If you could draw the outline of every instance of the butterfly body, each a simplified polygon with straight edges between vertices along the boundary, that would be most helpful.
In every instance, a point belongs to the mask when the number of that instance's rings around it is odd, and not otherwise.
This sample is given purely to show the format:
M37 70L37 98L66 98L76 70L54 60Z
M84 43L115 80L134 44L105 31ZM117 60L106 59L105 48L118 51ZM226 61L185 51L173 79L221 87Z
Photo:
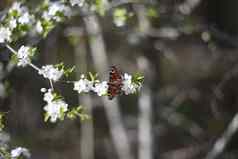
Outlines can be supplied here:
M116 96L121 94L122 92L121 87L122 89L123 84L122 81L123 83L123 78L121 73L119 69L116 68L116 66L112 66L110 70L109 76L108 89L108 96L110 100L114 98Z

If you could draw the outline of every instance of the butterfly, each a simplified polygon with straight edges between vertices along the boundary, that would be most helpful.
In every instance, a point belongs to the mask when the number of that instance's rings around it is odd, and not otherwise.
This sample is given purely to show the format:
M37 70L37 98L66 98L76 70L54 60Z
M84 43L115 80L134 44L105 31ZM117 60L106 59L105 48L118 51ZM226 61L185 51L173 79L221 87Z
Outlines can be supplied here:
M108 91L107 89L108 94L108 98L111 100L116 96L121 94L122 92L123 81L123 77L119 69L115 66L111 66L109 74Z

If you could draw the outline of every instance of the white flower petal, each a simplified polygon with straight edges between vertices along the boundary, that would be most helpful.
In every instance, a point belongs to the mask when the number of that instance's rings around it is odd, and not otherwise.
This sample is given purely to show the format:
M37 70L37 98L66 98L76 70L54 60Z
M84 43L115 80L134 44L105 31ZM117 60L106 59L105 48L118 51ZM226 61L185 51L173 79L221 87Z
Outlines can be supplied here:
M106 81L104 81L100 83L96 83L94 89L92 90L98 94L98 96L102 96L107 94L108 89L108 85Z
M11 41L11 37L12 33L9 28L1 27L0 30L0 43L8 42Z
M90 81L84 78L84 75L83 78L82 78L78 81L74 83L74 86L73 90L78 91L78 93L84 92L88 92L92 90L93 88L93 82Z
M138 85L132 82L132 76L126 73L124 75L123 81L122 92L123 90L126 95L135 93L139 87Z
M44 78L47 78L54 81L58 81L62 76L64 72L62 71L64 70L58 70L60 69L56 68L52 65L45 65L47 66L42 66L42 68L40 69L38 73L41 75L43 75Z

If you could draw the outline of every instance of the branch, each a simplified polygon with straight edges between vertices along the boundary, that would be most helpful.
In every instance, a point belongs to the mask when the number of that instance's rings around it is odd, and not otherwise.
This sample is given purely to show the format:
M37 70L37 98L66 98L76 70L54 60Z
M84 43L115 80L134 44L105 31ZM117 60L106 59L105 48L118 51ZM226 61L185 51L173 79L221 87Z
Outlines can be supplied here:
M207 155L205 159L214 159L218 158L221 153L222 153L229 142L234 134L237 132L238 126L238 113L237 113L232 120L228 126L228 127L219 139L218 138L214 145L212 149Z

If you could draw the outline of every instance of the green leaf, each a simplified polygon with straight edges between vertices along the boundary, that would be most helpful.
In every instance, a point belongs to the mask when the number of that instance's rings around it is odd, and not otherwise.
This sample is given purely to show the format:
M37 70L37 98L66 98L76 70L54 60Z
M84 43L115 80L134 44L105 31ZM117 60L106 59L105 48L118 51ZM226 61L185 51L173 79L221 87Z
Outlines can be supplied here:
M137 84L140 85L142 84L144 80L144 76L140 73L135 73L132 77L132 82Z
M67 117L68 118L72 120L73 120L79 117L81 121L82 121L86 120L90 118L88 114L85 113L85 111L81 105L73 108L69 111L68 111L66 115Z
M36 54L37 50L37 48L36 47L32 47L30 50L30 57L32 57Z
M71 75L75 69L75 66L72 67L64 70L64 75L67 77L69 77L70 73Z
M47 122L49 118L50 117L48 113L45 113L44 116L44 122Z
M88 80L94 82L98 81L97 80L98 74L96 73L88 72Z
M64 114L64 110L61 106L60 111L60 120L63 121L64 120L65 112Z
M19 63L18 62L18 59L16 54L12 54L11 58L11 62L15 64Z
M53 96L54 96L53 101L55 101L63 99L63 96L60 95L55 92L54 91Z

